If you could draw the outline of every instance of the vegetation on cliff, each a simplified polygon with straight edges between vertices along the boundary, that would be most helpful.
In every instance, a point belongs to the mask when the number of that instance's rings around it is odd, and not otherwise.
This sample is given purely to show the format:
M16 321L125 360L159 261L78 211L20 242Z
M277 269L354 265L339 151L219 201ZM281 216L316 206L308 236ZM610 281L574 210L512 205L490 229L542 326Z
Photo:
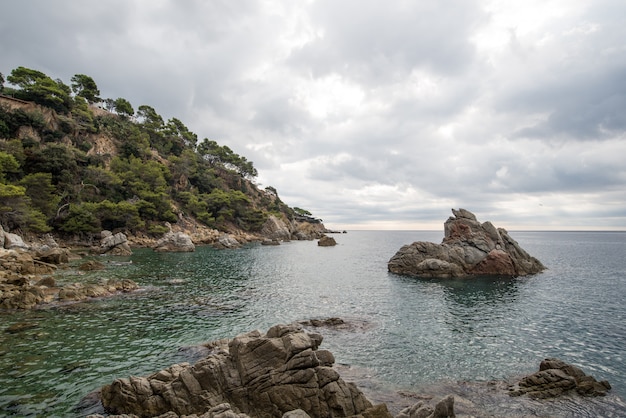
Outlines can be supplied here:
M281 201L273 187L261 190L252 182L258 174L252 163L226 146L205 138L201 140L176 117L166 121L149 105L138 106L137 112L125 98L101 99L97 83L90 77L80 73L71 78L71 87L38 71L18 66L5 78L13 87L6 86L4 77L0 74L0 197L0 224L7 230L40 233L53 231L61 235L85 237L104 229L147 233L155 236L167 231L166 224L191 219L212 228L224 230L235 228L251 232L258 231L270 214L292 219L295 212Z

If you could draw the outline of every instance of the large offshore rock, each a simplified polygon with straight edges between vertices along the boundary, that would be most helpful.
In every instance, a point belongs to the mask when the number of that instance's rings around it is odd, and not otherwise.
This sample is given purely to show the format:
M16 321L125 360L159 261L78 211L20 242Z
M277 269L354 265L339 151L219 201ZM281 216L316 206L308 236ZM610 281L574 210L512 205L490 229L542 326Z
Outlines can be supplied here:
M285 413L299 409L312 417L346 417L375 411L375 416L390 417L389 413L374 407L354 384L345 382L333 368L334 356L329 351L317 349L323 340L320 334L304 332L299 325L277 325L269 329L264 335L257 331L240 335L229 341L222 341L212 345L213 353L193 365L186 363L177 364L146 377L121 378L102 388L101 395L103 405L108 412L119 414L135 414L142 417L156 416L167 413L182 415L201 414L219 405L229 404L235 413L242 413L257 417L280 417Z
M505 229L494 227L491 222L479 223L474 214L464 209L452 210L454 217L450 217L444 224L444 238L441 244L420 241L402 247L388 262L388 270L394 273L422 277L444 278L486 275L520 276L538 273L545 269L544 265L521 248L517 242L511 238Z

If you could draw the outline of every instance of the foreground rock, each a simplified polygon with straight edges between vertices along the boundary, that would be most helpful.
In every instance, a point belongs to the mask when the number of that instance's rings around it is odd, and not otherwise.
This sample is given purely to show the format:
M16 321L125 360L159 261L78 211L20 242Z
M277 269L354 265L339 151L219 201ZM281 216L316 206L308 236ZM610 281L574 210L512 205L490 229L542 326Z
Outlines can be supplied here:
M598 396L605 396L611 387L608 381L598 381L594 378L585 374L580 368L566 363L558 359L550 358L541 362L539 371L523 378L517 384L510 388L510 396L517 396L526 395L535 399L553 398L565 395L574 391L580 395L593 397Z
M444 238L441 244L420 241L402 247L388 262L388 270L394 273L421 277L440 278L448 278L481 275L521 276L538 273L546 268L541 262L527 253L509 235L505 229L495 227L489 222L479 223L474 214L464 209L453 210L454 217L450 217L444 224Z
M169 413L173 416L196 414L201 415L221 405L228 404L233 415L242 413L257 417L276 417L298 409L312 417L345 417L357 415L383 417L391 417L384 405L375 408L354 384L345 382L333 368L334 357L330 351L318 349L323 337L315 333L306 333L299 325L278 325L271 328L263 336L258 330L238 336L231 340L221 340L210 345L213 350L212 354L193 365L187 363L177 364L147 377L134 377L118 379L101 389L102 404L108 412L120 414L135 414L142 417L150 417Z

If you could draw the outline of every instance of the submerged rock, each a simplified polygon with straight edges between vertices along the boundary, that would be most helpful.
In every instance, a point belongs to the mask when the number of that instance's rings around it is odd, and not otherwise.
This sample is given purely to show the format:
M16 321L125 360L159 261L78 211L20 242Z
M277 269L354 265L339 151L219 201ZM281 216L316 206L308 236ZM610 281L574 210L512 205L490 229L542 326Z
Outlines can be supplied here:
M247 414L258 417L274 417L300 409L299 416L303 413L313 417L345 417L359 415L386 418L392 416L384 408L374 407L354 384L345 382L332 367L335 360L331 352L318 349L323 339L320 334L304 332L299 325L275 325L263 335L258 331L242 334L229 341L221 341L212 347L212 354L192 365L188 363L177 364L146 377L134 377L118 379L101 389L102 404L108 412L120 414L136 414L143 417L156 416L168 413L172 416L196 414L203 414L223 404L229 404L233 414Z
M421 277L446 278L482 275L522 276L541 272L546 268L540 261L530 255L513 240L505 229L495 227L489 222L479 223L474 214L464 209L453 210L454 217L450 217L444 224L444 238L441 244L420 241L402 247L388 262L388 270L394 273Z

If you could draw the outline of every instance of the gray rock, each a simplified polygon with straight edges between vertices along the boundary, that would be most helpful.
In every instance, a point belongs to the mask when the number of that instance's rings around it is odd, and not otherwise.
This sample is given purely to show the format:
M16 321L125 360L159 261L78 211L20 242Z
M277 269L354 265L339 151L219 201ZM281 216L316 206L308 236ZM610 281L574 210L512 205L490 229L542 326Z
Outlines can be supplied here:
M464 209L453 210L454 217L450 217L444 224L444 238L441 244L418 242L403 246L388 262L388 271L399 274L435 278L463 277L477 275L493 275L520 276L538 273L545 269L542 263L522 249L517 242L510 237L504 228L497 229L489 222L479 223L474 214Z
M260 417L280 416L299 409L310 416L319 417L344 417L362 414L375 410L379 413L368 415L390 418L389 414L384 415L381 408L375 409L356 386L343 380L330 364L334 359L331 354L317 349L322 341L322 335L304 332L298 324L273 326L263 335L257 330L236 337L205 358L192 365L188 363L177 364L146 377L121 378L102 388L101 393L103 406L112 413L137 414L143 416L156 416L170 412L180 415L200 414L221 404L228 403L234 413L242 413Z
M154 248L153 247L154 251L159 252L191 252L195 251L195 246L192 241L189 235L182 232L167 232L162 238L158 240Z
M284 220L280 219L273 215L270 215L262 227L260 233L262 236L271 240L290 240L292 234L288 224Z
M4 232L4 248L9 249L14 249L29 250L30 247L23 241L22 237L16 234Z

